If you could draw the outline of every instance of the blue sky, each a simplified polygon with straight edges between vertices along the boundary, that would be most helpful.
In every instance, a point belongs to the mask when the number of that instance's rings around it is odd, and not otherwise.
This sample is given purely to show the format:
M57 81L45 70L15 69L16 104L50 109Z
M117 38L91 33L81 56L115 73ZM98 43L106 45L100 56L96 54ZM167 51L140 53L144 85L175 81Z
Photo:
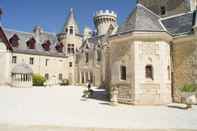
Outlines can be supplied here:
M94 27L93 22L93 14L98 10L102 9L106 9L113 10L118 13L118 22L119 24L123 22L131 11L132 11L136 3L136 0L0 0L0 6L3 10L4 14L2 17L2 22L4 27L10 28L23 31L32 31L32 29L35 25L39 25L43 27L46 31L51 32L60 32L67 17L69 9L73 8L75 12L76 18L81 30L81 32L85 25L86 26Z

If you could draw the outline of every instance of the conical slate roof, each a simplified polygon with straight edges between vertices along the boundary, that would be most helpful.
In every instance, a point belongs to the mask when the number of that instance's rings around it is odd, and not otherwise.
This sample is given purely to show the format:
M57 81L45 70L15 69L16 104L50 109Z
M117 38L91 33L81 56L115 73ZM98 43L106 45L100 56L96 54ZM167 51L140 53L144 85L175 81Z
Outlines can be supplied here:
M71 8L69 12L68 18L67 19L64 25L64 28L71 26L74 26L75 32L78 34L80 34L79 28L75 18L74 12L72 8Z
M118 32L119 33L127 32L132 31L164 31L159 21L159 19L160 17L154 13L153 12L142 5L141 4L137 4L137 5L133 12L131 12L131 13L125 22L119 27Z

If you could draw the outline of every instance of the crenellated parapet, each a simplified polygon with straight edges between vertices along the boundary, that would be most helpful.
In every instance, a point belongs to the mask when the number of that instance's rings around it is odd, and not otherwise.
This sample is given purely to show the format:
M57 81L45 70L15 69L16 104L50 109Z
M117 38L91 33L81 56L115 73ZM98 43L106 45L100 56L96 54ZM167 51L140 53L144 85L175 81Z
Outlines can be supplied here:
M117 24L117 15L114 11L106 10L100 10L98 11L97 11L94 17L94 23L97 29L97 31L98 35L102 35L106 33L110 25L116 26Z

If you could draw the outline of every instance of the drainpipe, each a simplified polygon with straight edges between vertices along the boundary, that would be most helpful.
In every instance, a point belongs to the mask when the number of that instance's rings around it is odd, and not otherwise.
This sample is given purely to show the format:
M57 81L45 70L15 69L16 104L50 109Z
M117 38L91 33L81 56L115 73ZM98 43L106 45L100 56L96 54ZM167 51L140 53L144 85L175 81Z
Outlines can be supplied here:
M175 91L173 90L175 90L174 81L175 83L174 76L174 58L173 53L174 51L173 42L170 42L170 51L171 65L171 92L172 102L175 102L175 93L174 95Z

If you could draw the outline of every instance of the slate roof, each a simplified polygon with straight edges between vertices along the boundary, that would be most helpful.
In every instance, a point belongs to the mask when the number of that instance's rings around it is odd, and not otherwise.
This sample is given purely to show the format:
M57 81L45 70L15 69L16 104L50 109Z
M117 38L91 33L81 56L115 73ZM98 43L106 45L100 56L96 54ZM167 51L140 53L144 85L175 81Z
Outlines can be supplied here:
M76 20L73 9L71 8L67 19L64 25L64 28L70 26L74 25L74 27L76 34L80 34L80 31L77 23ZM61 31L64 32L64 29Z
M167 18L162 19L161 21L168 32L174 36L178 36L179 35L192 33L192 29L194 24L195 16L194 18L194 13L190 13L192 12L184 14L177 16L175 16Z
M17 47L11 47L13 48L13 52L20 53L31 54L38 55L42 55L58 57L65 57L65 54L63 53L59 53L55 48L55 47L57 44L58 43L56 35L52 33L44 32L40 33L39 37L38 35L37 37L35 33L17 31L9 29L3 29L5 33L7 38L10 39L15 33L19 38L19 46ZM36 42L36 44L35 49L29 49L26 44L26 43L31 37L35 38ZM51 42L50 51L45 51L42 46L43 43L48 40Z
M118 33L122 33L132 31L164 31L164 30L161 25L159 21L160 17L158 16L150 10L143 6L144 5L138 4L137 4L136 8L132 11L126 21L119 27L118 32Z

